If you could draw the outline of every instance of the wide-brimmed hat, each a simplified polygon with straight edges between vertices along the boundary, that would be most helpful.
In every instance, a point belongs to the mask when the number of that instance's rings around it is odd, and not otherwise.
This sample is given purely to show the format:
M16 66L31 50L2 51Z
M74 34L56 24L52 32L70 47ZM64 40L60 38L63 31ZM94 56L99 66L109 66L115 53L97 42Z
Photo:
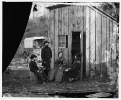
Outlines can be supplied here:
M30 56L30 59L37 58L37 56L33 54Z
M46 40L45 42L44 40L44 44L47 43L48 43L50 42Z

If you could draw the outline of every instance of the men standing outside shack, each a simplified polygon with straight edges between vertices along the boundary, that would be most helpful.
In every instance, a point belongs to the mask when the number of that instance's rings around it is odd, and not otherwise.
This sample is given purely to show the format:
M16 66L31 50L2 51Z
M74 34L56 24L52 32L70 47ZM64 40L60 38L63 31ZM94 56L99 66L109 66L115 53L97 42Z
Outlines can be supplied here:
M50 69L50 65L52 56L52 52L50 47L49 46L48 47L49 43L48 41L44 41L44 46L41 51L42 64L45 68L44 73L45 71L46 78L48 81L48 76Z

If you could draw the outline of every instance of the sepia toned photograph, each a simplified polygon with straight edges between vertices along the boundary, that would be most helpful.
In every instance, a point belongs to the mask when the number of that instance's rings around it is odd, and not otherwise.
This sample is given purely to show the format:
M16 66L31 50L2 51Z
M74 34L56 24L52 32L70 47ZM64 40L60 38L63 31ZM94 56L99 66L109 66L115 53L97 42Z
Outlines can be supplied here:
M23 35L20 40L17 49L5 71L2 74L2 98L15 97L23 97L54 98L119 98L119 20L120 2L88 2L84 3L80 2L64 2L49 2L33 1L31 4L29 17L28 17L26 25L18 26L25 26L24 30ZM21 23L16 22L16 26ZM11 52L11 47L9 47L10 51L8 54ZM18 37L13 36L13 39ZM3 5L8 2L4 2ZM9 45L9 42L5 44ZM12 44L13 46L16 44ZM7 4L10 5L11 3Z

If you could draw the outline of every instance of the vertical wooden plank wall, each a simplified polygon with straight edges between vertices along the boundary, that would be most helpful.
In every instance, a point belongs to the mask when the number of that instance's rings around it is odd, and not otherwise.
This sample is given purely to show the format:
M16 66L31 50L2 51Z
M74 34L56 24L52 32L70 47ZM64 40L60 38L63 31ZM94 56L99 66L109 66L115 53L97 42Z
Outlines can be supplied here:
M89 11L89 7L87 7L86 10L86 75L88 78L89 74L89 34L90 36L89 31L90 30L89 27L90 29L89 24L89 18L90 20Z
M54 37L55 43L55 61L58 57L58 9L55 9L55 31L54 35L55 33L55 39Z
M58 9L51 10L50 15L52 19L51 21L50 30L51 45L52 53L53 54L51 66L54 67L54 62L58 57L58 52L62 51L64 52L64 56L69 63L69 65L71 65L72 57L71 51L72 51L72 31L79 32L82 34L81 39L81 53L84 53L84 45L87 45L86 46L86 53L85 51L86 57L86 76L89 76L91 67L95 67L96 66L100 71L102 68L102 74L106 73L107 72L103 70L104 65L101 63L106 62L108 62L108 56L107 52L105 55L105 51L110 51L111 34L113 33L114 29L113 30L114 23L112 20L98 11L95 10L90 7L78 6L67 6L69 7L56 8ZM58 39L59 35L63 35L66 43L67 40L68 42L68 47L66 48L59 48L59 44L58 46L59 41ZM83 39L83 33L86 37L86 44ZM85 54L82 54L82 63L84 59L83 55ZM93 61L96 61L96 65L92 64L95 62ZM114 53L112 57L113 60L114 58ZM67 39L66 36L68 36L68 40L65 39ZM99 68L102 67L101 69ZM82 70L84 71L83 68ZM82 43L84 42L84 44Z
M91 28L90 39L91 39L90 42L90 46L91 56L90 60L91 68L94 69L95 65L94 66L95 56L95 11L91 9L91 22L90 23L91 25L90 28L91 26L90 30Z
M112 34L114 30L114 26L115 20L113 23L113 20L108 17L105 15L104 15L100 12L93 9L93 10L89 7L87 7L86 14L86 65L87 77L88 75L91 67L95 65L92 64L94 59L96 62L96 67L99 67L96 69L98 69L102 72L98 74L107 75L107 67L109 59L112 67L113 62L112 64L113 57L114 58L115 58L113 53L112 56L111 61L109 58L110 54L109 54L111 46L110 43L112 41L116 41L114 40L116 39L112 40L111 39L112 36L114 39L114 35Z
M81 30L82 28L81 33L81 37L80 42L81 40L80 44L81 42L80 46L81 44L81 50L80 48L81 52L81 81L83 77L83 70L84 66L83 61L84 60L83 57L83 35L84 31L83 27L84 23L84 6L81 6L82 18L81 16L82 21L81 22L82 27Z
M110 20L110 51L111 53L111 49L112 45L111 46L113 36L112 35L112 27L113 29L112 24L113 26L112 20ZM112 52L111 54L111 62L110 63L112 68Z
M83 6L83 13L84 11L83 16L83 78L86 77L86 69L87 71L86 66L86 6Z
M54 37L54 10L53 10L51 11L50 12L50 20L51 18L50 27L50 31L49 29L50 35L49 33L50 37L50 47L52 51L52 56L51 65L51 69L55 68L54 67L54 42L55 44Z
M72 17L72 12L71 14L72 10L72 6L69 6L68 9L68 42L69 54L68 52L69 56L69 65L71 65L72 58L71 60L72 56L71 54L72 44L72 32L71 34L72 30L71 31L72 27L71 21Z
M107 66L107 74L108 72L109 60L110 55L109 52L109 33L110 35L109 30L109 19L107 19L107 40L106 45L107 43L107 50L106 48L107 53L106 51L107 55L107 60L106 58Z
M115 26L117 26L115 22L113 20L113 45L114 43L113 48L113 59L112 57L113 61L113 65L115 68L116 62L116 49L117 51L116 45L117 47L116 43L116 39L117 27ZM115 70L116 72L116 67Z
M58 35L61 35L62 33L62 23L61 25L62 21L62 9L60 7L58 10ZM60 53L62 51L60 47L59 47L58 51L59 50Z
M105 49L106 51L106 17L103 16L102 19L103 17L102 22L102 66L101 67L102 75L106 75L107 71L106 61L105 57L106 59Z
M65 11L63 15L64 15L64 33L66 40L65 38L65 42L67 42L65 50L65 57L67 61L67 65L69 61L68 57L69 59L68 51L69 53L68 44L68 7L65 7L64 11L65 9Z
M64 39L63 37L64 41L65 42L66 42L65 31L65 24L64 26L65 22L64 18L65 20L65 14L64 16L65 12L65 7L61 8L62 10L61 15L62 13L61 17L62 15L62 24L61 22L62 28L62 34L60 34L64 36ZM66 52L66 48L61 48L61 49L63 53L64 58L66 58L65 54Z
M96 13L96 66L98 70L100 70L101 66L100 63L101 65L101 15L98 13ZM101 73L99 71L98 75Z

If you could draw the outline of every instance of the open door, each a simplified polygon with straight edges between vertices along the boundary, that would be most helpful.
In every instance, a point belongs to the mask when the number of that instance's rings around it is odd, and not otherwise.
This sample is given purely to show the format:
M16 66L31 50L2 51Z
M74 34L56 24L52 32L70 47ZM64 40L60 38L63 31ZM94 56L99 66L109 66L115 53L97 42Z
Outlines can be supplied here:
M86 35L82 32L72 32L72 49L71 54L72 52L72 58L73 58L74 54L79 53L81 56L81 74L80 72L81 76L81 79L85 77L86 75ZM73 63L73 59L72 59L72 63Z
M80 40L80 32L72 32L72 48L71 52L72 54L72 59L77 52L78 53L80 53L81 49ZM73 63L73 59L72 60L72 64Z

